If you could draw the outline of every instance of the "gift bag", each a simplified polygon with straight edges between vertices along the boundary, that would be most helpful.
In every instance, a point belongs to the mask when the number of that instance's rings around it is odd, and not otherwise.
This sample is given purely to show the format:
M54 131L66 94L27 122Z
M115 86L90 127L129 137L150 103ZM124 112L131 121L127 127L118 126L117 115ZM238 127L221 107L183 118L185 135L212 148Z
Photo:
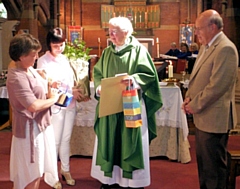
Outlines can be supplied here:
M122 92L123 100L123 110L124 114L125 124L127 128L136 128L142 126L141 111L141 107L138 95L137 89L134 89L128 88Z

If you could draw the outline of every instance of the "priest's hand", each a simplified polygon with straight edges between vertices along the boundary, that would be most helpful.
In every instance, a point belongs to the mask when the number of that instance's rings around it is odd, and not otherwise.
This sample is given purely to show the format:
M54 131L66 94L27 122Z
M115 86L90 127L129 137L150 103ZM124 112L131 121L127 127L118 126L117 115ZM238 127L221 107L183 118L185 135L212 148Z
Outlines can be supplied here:
M133 77L131 76L126 76L125 78L121 80L121 83L125 85L126 86L132 86L133 84Z
M99 85L96 90L96 95L99 96L101 95L101 85Z

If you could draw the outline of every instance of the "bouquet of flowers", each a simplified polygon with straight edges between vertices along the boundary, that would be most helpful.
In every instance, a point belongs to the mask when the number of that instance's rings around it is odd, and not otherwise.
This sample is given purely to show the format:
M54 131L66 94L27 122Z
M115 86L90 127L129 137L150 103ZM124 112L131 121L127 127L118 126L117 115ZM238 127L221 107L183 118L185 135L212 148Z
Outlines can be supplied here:
M77 39L73 42L67 42L63 54L65 54L69 61L69 62L74 74L74 86L82 91L82 94L84 94L84 98L78 101L78 102L82 101L86 98L90 98L90 91L89 72L89 64L88 60L90 59L89 53L91 49L90 48L86 48L85 43L82 39L81 41Z

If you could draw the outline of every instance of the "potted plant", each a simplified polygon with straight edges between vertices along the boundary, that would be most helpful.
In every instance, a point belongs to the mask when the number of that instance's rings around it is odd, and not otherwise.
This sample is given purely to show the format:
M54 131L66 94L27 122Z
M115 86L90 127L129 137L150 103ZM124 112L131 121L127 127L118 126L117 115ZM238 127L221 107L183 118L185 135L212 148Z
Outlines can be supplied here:
M78 102L82 101L86 98L90 98L90 94L89 73L89 64L88 60L90 59L89 52L90 54L91 49L86 47L86 45L85 41L76 39L75 38L74 42L66 42L65 50L64 50L63 54L68 58L69 62L74 74L74 86L77 88L81 89L82 93L83 95L84 93L84 98L80 100L78 100Z

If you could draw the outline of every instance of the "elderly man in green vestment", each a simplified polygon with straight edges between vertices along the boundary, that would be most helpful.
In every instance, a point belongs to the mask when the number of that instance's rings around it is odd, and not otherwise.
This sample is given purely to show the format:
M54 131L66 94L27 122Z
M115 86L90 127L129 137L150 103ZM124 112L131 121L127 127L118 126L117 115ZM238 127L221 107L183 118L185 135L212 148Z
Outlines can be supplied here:
M115 17L110 19L109 24L109 33L112 44L105 49L96 65L94 67L94 84L96 92L95 97L98 101L101 97L101 79L115 76L116 74L127 73L127 76L121 81L127 86L130 82L133 87L137 88L141 105L141 110L142 126L137 128L126 128L124 120L124 113L122 112L106 116L99 118L99 102L96 108L96 114L94 128L96 134L96 138L92 163L91 176L102 182L101 189L110 188L115 184L121 187L132 188L142 188L150 185L149 147L150 141L156 137L156 130L155 113L162 105L160 89L156 70L148 51L136 38L132 36L133 28L129 19L124 17Z

